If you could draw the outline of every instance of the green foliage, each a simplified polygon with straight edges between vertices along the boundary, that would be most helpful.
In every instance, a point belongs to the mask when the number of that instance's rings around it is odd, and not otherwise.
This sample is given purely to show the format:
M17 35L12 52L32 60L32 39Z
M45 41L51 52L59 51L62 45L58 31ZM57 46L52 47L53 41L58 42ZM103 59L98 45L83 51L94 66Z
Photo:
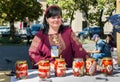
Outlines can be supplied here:
M47 0L48 4L47 2L48 5L55 4L59 5L63 10L64 11L63 18L64 19L70 19L71 17L71 20L74 20L74 17L75 11L79 10L80 11L84 13L84 17L88 20L85 21L89 20L89 16L90 18L89 13L89 12L91 8L91 6L97 5L97 1L95 0ZM54 3L54 1L59 1L56 3Z
M1 37L0 40L0 45L8 45L19 44L23 44L23 42L21 38L17 37L13 38L15 39L11 39L8 37Z
M78 10L76 3L74 0L47 0L47 4L50 5L54 4L58 5L62 8L63 12L63 20L71 19L70 20L70 21L74 20L74 16L75 12L76 11Z
M65 19L71 18L73 10L74 11L81 10L79 11L83 12L83 17L87 18L86 19L86 21L89 21L87 22L91 24L89 25L101 25L98 23L100 23L103 21L101 20L103 15L110 16L112 15L110 14L114 11L115 7L115 0L47 0L48 4L47 2L48 5L55 4L59 5L65 12L63 16L64 20ZM71 20L74 20L74 16L73 19Z
M95 23L94 24L97 25L101 26L102 22L104 25L108 20L103 21L102 18L104 16L108 17L112 15L112 14L115 9L115 0L97 0L97 4L98 5L94 6L93 10L95 10L95 12L91 12L90 15L90 20L89 20L91 24ZM96 21L97 22L95 22L95 21Z
M21 20L24 21L26 17L28 17L30 21L35 20L39 18L39 15L40 17L43 13L42 5L38 2L36 1L38 0L0 0L0 18L4 19L5 21L9 21L10 23L10 33L12 38L14 38L14 32L15 34L14 26L14 22L17 21Z
M74 16L71 14L75 11L77 11L76 5L74 1L73 3L73 0L60 0L62 1L58 2L58 4L62 9L64 11L63 18L66 19L71 18L72 16L72 20L74 20Z
M15 21L22 20L26 17L29 17L30 20L37 19L41 14L42 16L43 11L42 13L43 10L41 9L42 5L35 0L0 0L0 18L2 18L8 21L10 21L12 19Z
M101 37L103 34L104 29L103 31L104 24L109 20L101 20L104 19L101 17L105 17L104 18L107 17L111 16L114 10L115 10L115 6L116 0L47 0L47 1L49 5L54 4L56 4L60 6L63 10L65 15L63 15L63 17L65 20L69 18L70 19L72 20L70 21L74 20L74 17L75 11L80 10L78 11L82 12L83 16L85 19L86 22L87 20L87 26L94 25L100 26L101 30Z

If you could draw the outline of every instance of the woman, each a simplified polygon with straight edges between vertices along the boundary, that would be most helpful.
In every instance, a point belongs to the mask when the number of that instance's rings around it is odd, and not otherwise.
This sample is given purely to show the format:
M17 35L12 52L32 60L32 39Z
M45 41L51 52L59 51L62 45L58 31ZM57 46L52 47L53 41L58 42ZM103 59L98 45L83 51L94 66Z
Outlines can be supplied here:
M37 63L38 61L39 63L39 60L43 59L47 59L52 63L54 63L55 58L59 58L61 56L63 58L65 58L65 62L67 63L67 67L72 67L72 64L73 58L83 58L85 61L87 54L87 53L83 47L82 46L82 45L77 38L71 29L72 28L66 27L65 28L62 24L62 10L57 6L53 5L53 6L48 7L46 11L44 16L44 20L43 25L44 25L44 29L38 32L34 38L31 45L29 49L29 55L31 62L32 60L33 68L38 68L33 65Z
M110 45L111 49L116 47L116 44L114 40L112 35L110 34L108 34L106 38L106 42Z

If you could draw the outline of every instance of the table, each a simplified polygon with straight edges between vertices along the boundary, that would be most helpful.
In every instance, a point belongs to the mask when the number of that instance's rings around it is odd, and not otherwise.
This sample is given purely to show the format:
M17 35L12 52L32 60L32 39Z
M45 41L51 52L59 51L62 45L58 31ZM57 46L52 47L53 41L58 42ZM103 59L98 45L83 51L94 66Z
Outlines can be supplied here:
M113 75L109 76L105 76L104 74L100 73L93 76L83 75L85 76L78 77L74 77L72 73L72 69L68 69L66 72L66 76L64 77L55 77L54 72L51 73L51 76L52 77L48 78L52 80L52 82L120 82L120 69L118 70L114 70ZM41 82L39 77L38 76L38 71L36 70L31 70L33 69L29 70L28 71L28 79L24 79L20 80L16 79L15 76L12 76L11 78L11 82Z

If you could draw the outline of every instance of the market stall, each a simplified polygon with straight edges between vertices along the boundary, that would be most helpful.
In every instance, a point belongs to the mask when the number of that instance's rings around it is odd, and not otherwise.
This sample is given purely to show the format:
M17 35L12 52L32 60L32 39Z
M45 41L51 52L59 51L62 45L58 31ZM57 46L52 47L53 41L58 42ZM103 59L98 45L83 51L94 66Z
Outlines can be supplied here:
M72 69L68 69L66 72L66 76L62 77L55 77L54 73L55 72L51 73L51 77L46 81L41 81L41 80L38 75L38 71L36 70L29 70L28 73L28 78L26 79L20 79L22 80L16 79L16 77L14 76L11 77L11 81L9 82L120 82L120 70L114 70L114 73L113 74L109 76L110 75L106 76L105 74L99 73L93 76L86 75L78 77L75 77L72 72Z

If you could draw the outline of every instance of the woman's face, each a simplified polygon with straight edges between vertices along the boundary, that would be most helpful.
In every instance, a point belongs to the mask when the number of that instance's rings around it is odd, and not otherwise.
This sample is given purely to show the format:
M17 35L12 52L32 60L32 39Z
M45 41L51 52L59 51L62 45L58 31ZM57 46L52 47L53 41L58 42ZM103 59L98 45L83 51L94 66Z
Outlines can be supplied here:
M58 15L59 16L55 16L48 18L46 18L46 19L48 23L50 28L59 28L62 23L62 17Z
M97 42L99 38L97 36L94 41Z
M106 39L109 40L111 39L108 35Z

